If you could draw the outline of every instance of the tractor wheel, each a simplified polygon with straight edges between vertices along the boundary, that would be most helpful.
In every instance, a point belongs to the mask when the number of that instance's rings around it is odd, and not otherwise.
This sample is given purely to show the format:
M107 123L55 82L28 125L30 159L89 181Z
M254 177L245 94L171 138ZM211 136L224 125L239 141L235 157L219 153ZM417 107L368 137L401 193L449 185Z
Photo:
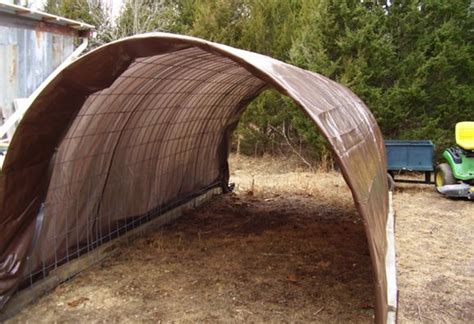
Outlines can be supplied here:
M437 166L435 172L435 184L437 188L438 188L445 185L456 184L457 182L453 175L451 168L448 163L442 163Z

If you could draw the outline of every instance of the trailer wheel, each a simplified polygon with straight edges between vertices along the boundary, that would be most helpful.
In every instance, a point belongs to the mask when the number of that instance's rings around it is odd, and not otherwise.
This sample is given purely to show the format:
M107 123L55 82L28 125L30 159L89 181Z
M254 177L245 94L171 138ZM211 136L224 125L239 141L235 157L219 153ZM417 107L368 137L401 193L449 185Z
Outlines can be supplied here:
M448 163L442 163L437 166L435 172L435 184L437 188L438 188L445 185L456 184L457 182L453 175L451 168Z
M394 179L390 173L387 173L387 175L388 187L389 191L394 191L395 187L395 183Z

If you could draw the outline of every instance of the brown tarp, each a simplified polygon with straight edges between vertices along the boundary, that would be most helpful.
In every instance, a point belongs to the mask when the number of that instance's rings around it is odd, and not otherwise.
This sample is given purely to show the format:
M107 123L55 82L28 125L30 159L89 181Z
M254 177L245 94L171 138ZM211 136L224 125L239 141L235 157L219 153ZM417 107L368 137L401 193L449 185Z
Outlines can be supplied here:
M0 181L0 308L28 274L50 269L120 233L123 226L195 194L213 186L226 186L228 179L227 155L229 138L247 104L266 88L272 87L293 99L310 117L331 145L365 226L375 275L376 322L387 322L387 282L385 270L386 228L388 206L385 158L382 136L374 118L362 101L347 88L318 74L295 67L265 56L194 38L162 33L154 33L131 37L103 46L85 55L68 66L48 84L34 101L19 125L6 156Z

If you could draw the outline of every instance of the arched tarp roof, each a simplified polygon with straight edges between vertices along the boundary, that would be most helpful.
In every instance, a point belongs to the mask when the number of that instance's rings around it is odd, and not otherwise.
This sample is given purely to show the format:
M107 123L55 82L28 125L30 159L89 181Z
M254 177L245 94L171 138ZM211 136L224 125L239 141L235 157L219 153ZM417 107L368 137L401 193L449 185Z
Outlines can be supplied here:
M228 179L227 154L229 137L246 105L266 88L271 87L292 98L309 116L331 145L365 226L375 274L376 318L379 323L387 320L387 283L385 265L388 203L384 147L380 130L374 118L362 101L347 88L316 73L310 72L265 56L194 38L163 33L153 33L131 37L105 45L83 56L68 66L52 79L32 103L17 129L4 162L0 187L0 306L18 288L27 268L33 269L54 265L85 245L93 246L129 220L146 214L215 185L226 186Z

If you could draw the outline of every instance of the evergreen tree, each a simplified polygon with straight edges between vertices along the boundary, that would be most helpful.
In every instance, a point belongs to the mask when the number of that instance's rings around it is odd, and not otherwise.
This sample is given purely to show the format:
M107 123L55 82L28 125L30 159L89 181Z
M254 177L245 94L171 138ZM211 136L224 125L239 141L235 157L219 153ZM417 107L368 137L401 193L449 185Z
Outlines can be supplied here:
M152 31L167 31L195 36L264 54L322 74L351 88L364 101L374 114L386 138L415 139L432 139L441 150L454 142L453 130L456 122L474 119L473 15L469 0L281 0L127 0L123 12L115 24L102 15L99 0L47 0L46 11L99 26L99 43L138 33ZM250 105L242 117L237 132L241 141L242 152L250 154L268 152L295 151L305 159L317 161L328 157L330 153L323 139L307 116L298 109L292 101L274 91L266 91Z
M360 96L378 118L379 123L383 123L386 117L380 107L384 107L385 93L393 84L393 77L390 72L394 57L392 43L384 25L385 13L382 5L376 5L370 2L353 1L321 0L304 2L298 25L302 26L300 32L293 40L290 56L290 62L296 65L322 74L349 87ZM296 122L306 141L319 151L325 152L324 141L311 124L302 120Z
M387 136L414 139L424 138L433 139L441 150L454 142L453 132L455 123L464 120L474 120L474 94L473 87L474 67L473 38L474 22L469 0L453 0L448 2L440 0L431 0L411 1L394 1L389 10L387 25L395 45L397 62L392 69L397 81L389 95L386 107L401 116L396 120L397 130L382 129Z

